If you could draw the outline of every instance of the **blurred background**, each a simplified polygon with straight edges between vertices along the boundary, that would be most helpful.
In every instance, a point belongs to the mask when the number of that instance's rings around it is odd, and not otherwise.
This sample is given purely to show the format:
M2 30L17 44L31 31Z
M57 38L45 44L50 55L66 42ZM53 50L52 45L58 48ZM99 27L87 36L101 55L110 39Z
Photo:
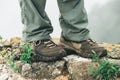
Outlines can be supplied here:
M87 11L89 20L88 28L89 28L91 33L90 33L92 38L97 41L100 42L115 43L119 43L120 41L120 35L119 37L120 31L120 0L85 0L85 7ZM24 25L22 25L21 20L21 14L18 0L1 0L0 3L0 35L4 37L2 38L9 39L13 37L22 37L22 29ZM49 16L53 26L54 26L54 32L50 35L53 37L60 37L61 30L59 26L59 22L58 20L59 16L59 12L56 0L47 0L46 9L46 11L48 15Z

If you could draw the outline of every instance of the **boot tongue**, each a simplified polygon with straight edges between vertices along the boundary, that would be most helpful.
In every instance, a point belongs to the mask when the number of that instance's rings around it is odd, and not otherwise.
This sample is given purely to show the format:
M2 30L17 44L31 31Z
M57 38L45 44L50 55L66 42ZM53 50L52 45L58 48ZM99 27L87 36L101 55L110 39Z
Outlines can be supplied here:
M80 49L82 45L80 43L76 43L72 42L73 47L79 50Z

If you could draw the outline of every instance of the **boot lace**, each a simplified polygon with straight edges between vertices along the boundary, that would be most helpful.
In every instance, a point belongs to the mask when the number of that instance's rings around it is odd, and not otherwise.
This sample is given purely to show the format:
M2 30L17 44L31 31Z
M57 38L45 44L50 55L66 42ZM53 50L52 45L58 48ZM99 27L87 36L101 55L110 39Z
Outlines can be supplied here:
M57 46L57 44L56 44L51 40L48 40L44 41L38 41L34 42L36 47L37 46L38 46L42 43L47 47L49 48L53 48Z
M91 46L95 46L96 45L96 41L91 39L86 40L88 41L88 42Z
M57 44L56 44L51 40L47 40L49 41L44 41L44 44L49 48L53 48L57 46Z

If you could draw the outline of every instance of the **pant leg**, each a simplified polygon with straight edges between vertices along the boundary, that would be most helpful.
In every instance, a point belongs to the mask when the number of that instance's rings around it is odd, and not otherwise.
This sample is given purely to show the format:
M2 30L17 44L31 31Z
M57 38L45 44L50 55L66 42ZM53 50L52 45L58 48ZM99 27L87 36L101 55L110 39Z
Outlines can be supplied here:
M45 8L46 0L19 0L21 8L22 16L22 22L25 26L24 25L23 36L23 40L30 42L31 41L35 41L39 40L50 39L50 38L49 34L52 33L53 29L51 25L51 23L45 11Z
M77 42L85 40L89 38L89 30L86 28L88 23L87 15L84 7L84 0L58 0L58 4L60 11L61 15L59 19L60 20L60 24L62 29L62 33L63 37L64 37L69 40L74 41L79 41Z

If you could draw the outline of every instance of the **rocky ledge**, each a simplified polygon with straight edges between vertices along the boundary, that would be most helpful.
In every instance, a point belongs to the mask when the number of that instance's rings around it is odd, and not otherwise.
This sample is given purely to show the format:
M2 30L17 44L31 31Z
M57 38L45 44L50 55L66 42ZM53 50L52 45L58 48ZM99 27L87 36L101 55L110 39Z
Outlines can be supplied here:
M17 73L13 71L7 63L8 62L4 63L3 58L4 57L0 56L0 63L1 61L0 68L0 80L95 80L97 79L93 79L91 75L90 70L91 67L98 68L99 66L98 62L94 62L90 59L79 57L81 56L74 55L70 55L68 56L63 58L62 60L54 62L35 62L30 64L26 63L24 64L20 61L16 61L14 62L17 68L19 68L19 72ZM120 44L111 44L103 43L99 45L102 46L104 46L108 51L108 56L101 59L104 61L107 61L111 63L117 63L115 64L120 65ZM20 42L21 44L21 39L19 38L14 38L9 41L0 41L0 43L1 47L5 46L17 46ZM59 39L53 39L57 44L59 41ZM14 47L15 51L20 52L19 49ZM119 76L117 79L118 80L120 80ZM2 51L0 51L0 54L2 54ZM13 49L12 51L14 51Z

